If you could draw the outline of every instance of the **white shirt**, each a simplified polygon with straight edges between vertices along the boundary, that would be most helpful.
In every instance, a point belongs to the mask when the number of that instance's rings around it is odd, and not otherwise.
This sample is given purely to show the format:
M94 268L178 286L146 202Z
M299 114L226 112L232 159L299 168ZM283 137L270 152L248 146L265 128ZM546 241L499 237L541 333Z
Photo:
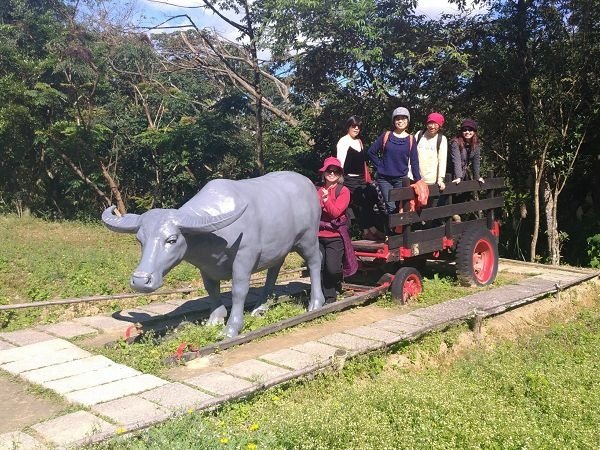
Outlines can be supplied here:
M437 146L438 135L431 137L425 132L419 142L417 147L420 173L422 178L426 183L431 184L436 183L444 178L446 170L448 146L447 138L444 135L440 144L440 148L438 153ZM422 132L420 131L415 134L415 142ZM413 174L409 173L409 177Z
M336 157L341 163L342 167L344 166L347 153L349 146L360 153L363 149L362 148L360 139L353 139L347 134L340 138L337 144L337 153Z

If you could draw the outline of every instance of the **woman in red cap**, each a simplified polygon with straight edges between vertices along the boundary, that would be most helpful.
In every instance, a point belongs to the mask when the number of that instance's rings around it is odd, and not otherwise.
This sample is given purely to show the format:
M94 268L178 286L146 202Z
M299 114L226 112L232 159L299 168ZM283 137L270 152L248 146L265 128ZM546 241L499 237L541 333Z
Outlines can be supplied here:
M327 157L320 171L322 175L323 185L317 188L322 211L319 232L319 242L322 258L322 287L326 302L332 302L336 300L336 288L342 279L342 275L351 276L356 272L358 265L352 246L347 221L346 213L350 200L350 190L343 185L343 172L342 165L336 157Z
M420 174L423 180L428 184L437 184L440 190L445 190L444 178L446 171L448 148L448 142L446 137L442 134L441 130L445 121L443 114L434 112L428 115L426 122L426 129L419 131L415 134L415 138L418 154Z

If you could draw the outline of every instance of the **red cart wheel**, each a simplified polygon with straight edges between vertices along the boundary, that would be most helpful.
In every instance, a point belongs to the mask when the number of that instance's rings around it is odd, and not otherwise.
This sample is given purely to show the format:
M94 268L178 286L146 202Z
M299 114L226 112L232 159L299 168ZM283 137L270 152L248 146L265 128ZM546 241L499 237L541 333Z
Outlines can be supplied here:
M472 229L465 232L458 242L456 255L457 275L461 282L468 285L473 284L480 286L485 286L491 284L496 278L498 267L498 252L496 238L486 229Z
M401 304L405 304L410 300L415 300L421 293L423 289L423 282L422 277L418 270L412 267L401 267L396 273L390 288L393 300Z

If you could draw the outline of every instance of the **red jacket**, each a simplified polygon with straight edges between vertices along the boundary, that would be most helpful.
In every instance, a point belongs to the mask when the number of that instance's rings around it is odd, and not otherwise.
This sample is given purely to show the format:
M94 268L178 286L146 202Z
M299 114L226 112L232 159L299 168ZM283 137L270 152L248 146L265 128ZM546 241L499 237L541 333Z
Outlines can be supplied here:
M321 207L321 221L327 222L345 215L350 201L350 192L348 188L344 186L341 189L339 197L336 198L335 193L337 184L332 186L328 189L329 193L327 202L323 202L321 192L324 187L317 187L317 195L319 196ZM327 230L319 230L318 236L326 238L336 237L340 236L339 232Z

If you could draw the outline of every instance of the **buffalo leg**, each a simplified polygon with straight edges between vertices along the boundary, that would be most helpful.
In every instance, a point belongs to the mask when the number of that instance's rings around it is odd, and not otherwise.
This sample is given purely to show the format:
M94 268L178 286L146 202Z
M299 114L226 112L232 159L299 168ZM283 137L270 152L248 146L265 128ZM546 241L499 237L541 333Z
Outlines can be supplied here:
M306 234L297 246L297 249L300 254L306 261L310 276L311 282L311 290L310 301L308 307L308 311L312 311L318 309L323 306L325 300L323 294L321 284L321 257L318 239L316 232Z
M252 312L251 313L252 316L256 316L263 315L268 310L268 306L265 303L268 298L271 295L282 265L283 265L284 260L279 261L273 266L268 269L267 273L266 280L263 290L262 296L258 299Z
M203 282L209 296L210 307L211 313L207 322L208 325L219 325L224 324L224 320L227 315L227 311L222 302L220 291L220 280L215 280L210 278L203 273L202 274Z
M230 315L225 328L225 335L228 337L232 337L237 336L243 327L244 321L243 317L245 300L246 300L249 290L251 272L244 268L241 270L236 270L234 265L232 284L232 288L231 292L232 296L232 306Z

